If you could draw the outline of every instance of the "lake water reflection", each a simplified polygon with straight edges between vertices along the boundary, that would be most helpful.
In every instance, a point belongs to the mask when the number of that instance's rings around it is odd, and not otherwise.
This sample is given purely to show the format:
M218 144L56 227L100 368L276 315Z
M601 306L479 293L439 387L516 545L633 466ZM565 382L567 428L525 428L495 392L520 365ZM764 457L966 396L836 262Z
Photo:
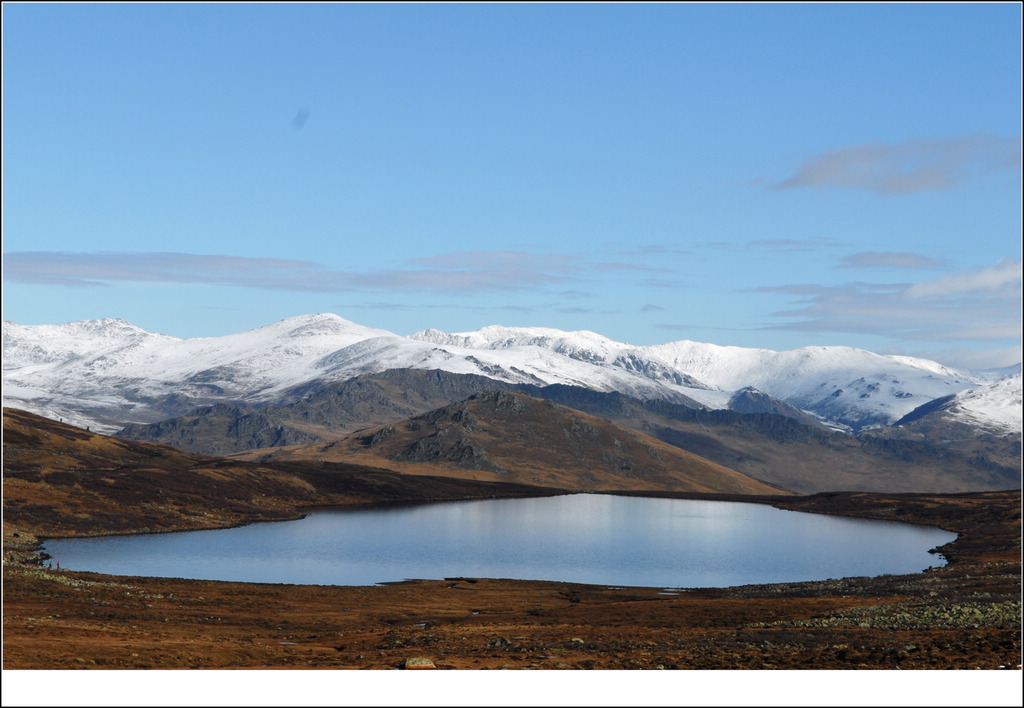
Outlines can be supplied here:
M319 510L298 521L255 524L233 529L136 536L47 541L46 549L63 568L127 575L274 583L364 585L415 578L478 577L550 580L609 585L667 587L710 587L917 572L945 561L928 550L953 540L957 535L933 528L786 511L759 504L579 494L544 498L470 501L354 510Z

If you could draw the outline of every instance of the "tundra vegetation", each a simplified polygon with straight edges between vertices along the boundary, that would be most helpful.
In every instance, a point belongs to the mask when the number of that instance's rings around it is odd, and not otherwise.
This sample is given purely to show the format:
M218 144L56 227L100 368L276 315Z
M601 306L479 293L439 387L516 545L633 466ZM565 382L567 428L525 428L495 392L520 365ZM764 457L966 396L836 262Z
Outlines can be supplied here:
M52 569L38 547L42 538L224 527L259 520L295 518L312 506L555 494L555 488L382 470L338 462L248 462L193 454L155 444L116 440L18 411L4 409L4 669L160 669L207 668L388 669L432 665L437 669L1014 669L1021 665L1020 490L956 494L826 493L807 496L624 490L620 493L758 501L789 509L936 525L959 534L956 541L939 549L949 564L915 574L671 592L658 588L589 586L569 583L470 578L413 581L365 587L277 585L115 576Z

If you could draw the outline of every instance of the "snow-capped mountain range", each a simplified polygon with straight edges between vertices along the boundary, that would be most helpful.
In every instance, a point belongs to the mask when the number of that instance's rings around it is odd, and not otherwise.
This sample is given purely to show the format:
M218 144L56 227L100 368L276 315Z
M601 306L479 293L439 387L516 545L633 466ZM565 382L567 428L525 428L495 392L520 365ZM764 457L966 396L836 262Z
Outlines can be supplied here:
M848 347L808 347L784 352L682 341L650 346L625 345L589 331L569 332L546 328L489 326L469 333L446 333L431 329L405 336L356 324L330 313L294 317L247 332L219 337L182 339L146 331L117 318L52 325L3 324L3 405L23 409L101 432L115 432L128 423L150 423L168 417L165 404L170 400L197 406L220 402L273 403L293 388L316 381L335 382L392 369L432 369L485 376L510 383L565 384L601 391L617 391L642 400L660 400L725 409L736 392L749 387L801 409L834 428L851 431L890 425L922 405L957 393L957 405L946 408L969 424L997 433L1021 432L1021 368L999 372L973 372L952 369L925 359L881 355Z

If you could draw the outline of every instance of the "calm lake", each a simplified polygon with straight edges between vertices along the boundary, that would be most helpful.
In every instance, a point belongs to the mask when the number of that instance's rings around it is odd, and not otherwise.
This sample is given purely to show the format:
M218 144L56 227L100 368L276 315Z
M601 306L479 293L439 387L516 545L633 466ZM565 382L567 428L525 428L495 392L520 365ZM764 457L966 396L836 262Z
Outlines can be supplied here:
M294 584L367 585L406 579L437 579L458 576L567 581L591 584L677 588L711 587L918 572L946 561L928 550L956 539L956 534L934 528L786 511L759 504L577 494L543 498L470 501L352 510L321 510L295 521L256 524L232 529L104 538L48 541L45 548L63 568L126 575Z

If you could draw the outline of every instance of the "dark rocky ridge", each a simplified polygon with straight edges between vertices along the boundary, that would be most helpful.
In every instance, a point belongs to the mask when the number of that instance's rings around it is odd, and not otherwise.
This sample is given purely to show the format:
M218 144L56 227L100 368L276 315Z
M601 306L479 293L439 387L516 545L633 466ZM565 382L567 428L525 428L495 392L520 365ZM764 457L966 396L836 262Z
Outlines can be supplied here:
M481 376L453 374L441 371L393 370L377 374L360 376L338 383L313 382L288 391L277 404L260 407L237 405L222 405L197 408L186 414L157 423L129 425L116 434L118 438L167 444L192 452L223 455L261 448L314 442L418 415L486 390L515 390L517 386ZM245 418L262 422L264 431L253 425L237 425L234 421ZM275 438L283 442L264 444L267 438Z
M504 480L555 488L609 491L624 489L652 489L743 494L774 494L787 492L632 430L558 404L513 391L487 391L427 413L328 443L252 452L244 457L261 461L305 460L344 461L392 469L407 474L443 474L496 481Z
M114 436L122 439L170 444L185 451L221 455L268 447L308 443L412 417L489 390L517 391L599 416L642 419L654 412L680 419L691 419L694 411L701 411L715 421L730 424L741 419L727 411L709 411L699 404L681 395L682 403L638 400L617 392L603 392L561 384L546 385L512 384L473 374L456 374L442 371L402 369L355 377L344 382L328 384L313 382L287 392L276 404L259 407L225 404L197 407L186 414L155 423L127 425ZM814 418L783 402L751 389L734 397L740 415L768 415L794 419L804 425L824 429Z
M603 418L644 433L755 478L805 493L840 490L896 492L962 492L1020 488L1020 436L987 436L975 430L948 431L936 441L908 426L872 430L856 436L825 429L788 405L766 396L749 392L736 402L747 412L705 409L699 406L659 401L641 401L617 392L601 392L565 385L538 386L502 383L486 377L435 371L394 370L329 385L310 384L289 392L284 404L256 409L239 406L214 406L150 426L128 426L117 437L163 443L194 452L229 454L250 450L334 440L360 429L392 424L489 390L518 391ZM467 462L485 464L472 449L461 452Z
M807 414L793 406L751 387L746 387L736 392L729 400L728 409L741 414L773 414L791 418L811 427L823 429L829 429L812 416Z

